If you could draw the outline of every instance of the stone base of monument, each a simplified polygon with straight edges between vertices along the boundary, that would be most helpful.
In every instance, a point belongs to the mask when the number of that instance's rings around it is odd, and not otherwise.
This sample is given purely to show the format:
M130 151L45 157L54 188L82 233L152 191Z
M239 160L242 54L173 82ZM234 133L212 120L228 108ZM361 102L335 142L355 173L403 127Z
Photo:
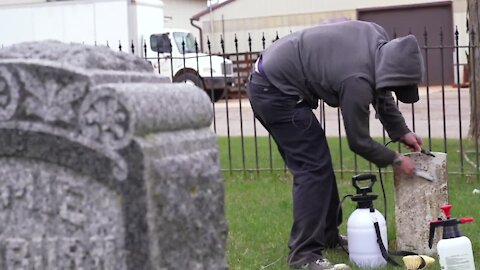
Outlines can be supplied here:
M431 249L428 247L429 227L429 222L443 216L440 206L448 204L447 171L446 154L434 152L435 157L419 153L410 153L408 155L416 165L417 169L425 175L433 177L433 181L429 181L423 177L418 176L410 177L404 174L398 175L394 174L395 198L396 242L396 249L416 252L420 254L431 255L436 253L435 247ZM439 240L437 236L435 243Z

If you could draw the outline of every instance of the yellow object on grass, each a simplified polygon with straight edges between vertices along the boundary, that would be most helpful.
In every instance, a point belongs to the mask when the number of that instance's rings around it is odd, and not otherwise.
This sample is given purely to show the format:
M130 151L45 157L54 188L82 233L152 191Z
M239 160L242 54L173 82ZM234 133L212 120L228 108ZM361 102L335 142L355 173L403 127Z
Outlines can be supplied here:
M407 270L416 270L427 269L432 265L434 264L435 260L434 258L424 255L411 255L403 257L403 261L405 265Z

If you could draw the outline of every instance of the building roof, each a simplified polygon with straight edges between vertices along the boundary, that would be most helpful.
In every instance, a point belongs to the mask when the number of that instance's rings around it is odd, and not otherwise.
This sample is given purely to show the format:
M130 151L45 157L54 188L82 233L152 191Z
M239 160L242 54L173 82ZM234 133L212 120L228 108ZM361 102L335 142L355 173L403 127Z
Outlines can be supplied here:
M220 3L215 4L198 13L193 15L191 18L191 20L198 20L205 15L209 14L211 11L216 10L233 2L237 0L227 0Z

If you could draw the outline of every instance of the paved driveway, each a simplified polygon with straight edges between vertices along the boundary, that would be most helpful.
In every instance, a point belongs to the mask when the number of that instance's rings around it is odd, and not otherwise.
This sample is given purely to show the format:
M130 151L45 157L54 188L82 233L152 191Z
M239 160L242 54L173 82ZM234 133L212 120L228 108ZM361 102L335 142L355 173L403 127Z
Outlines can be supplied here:
M424 138L428 138L429 134L433 138L461 138L465 138L468 132L470 111L469 88L461 88L459 92L457 88L447 87L443 89L438 86L420 89L420 101L413 106L400 103L399 107L405 118L409 127ZM258 121L254 121L254 119L248 99L243 98L217 102L213 105L215 110L215 120L212 127L218 135L223 136L252 136L256 133L259 136L265 136L268 134ZM344 136L346 135L343 127L343 122L340 122L340 131L339 130L339 114L338 109L325 105L323 114L318 108L315 113L319 119L325 119L325 129L327 136L338 136L340 132ZM375 113L371 107L370 124L371 135L381 137L383 133L382 125L378 120L374 118Z

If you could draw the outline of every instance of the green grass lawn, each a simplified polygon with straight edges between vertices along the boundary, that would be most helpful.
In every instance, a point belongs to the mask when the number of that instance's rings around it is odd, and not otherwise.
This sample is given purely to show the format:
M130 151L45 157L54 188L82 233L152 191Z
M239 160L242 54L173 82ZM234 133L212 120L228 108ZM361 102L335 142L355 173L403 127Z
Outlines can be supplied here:
M226 195L226 213L229 226L228 246L227 253L230 269L289 269L285 263L288 250L287 243L292 220L291 177L286 171L274 145L270 146L267 138L258 138L256 142L253 138L219 138L221 164L224 171ZM450 203L454 205L453 216L457 217L472 216L478 219L474 224L461 225L461 230L469 237L473 244L477 268L480 269L480 195L471 194L474 188L480 188L480 182L474 174L478 170L470 163L464 162L462 167L458 142L448 141L447 148L449 177L449 191ZM366 171L378 172L376 167L351 154L345 141L342 141L342 168L347 172L337 175L340 197L355 192L350 183L350 178L355 172ZM388 239L392 250L395 238L393 188L392 173L386 173L383 178L385 185L387 202ZM336 170L340 169L340 140L332 137L329 142ZM325 255L334 263L348 263L348 256L341 250L331 250ZM342 233L346 232L345 224L348 217L355 209L355 205L349 199L344 204L344 223L340 228ZM382 195L379 182L375 188L375 193L380 195L374 206L383 213ZM432 151L445 152L443 140L432 140ZM470 162L476 163L475 156L467 151L474 146L464 141L463 148ZM467 174L463 177L459 174L462 170ZM432 269L440 269L438 262ZM242 156L242 140L245 156ZM390 145L394 150L399 148L395 145ZM391 266L384 269L399 269ZM243 172L244 168L252 172ZM255 144L259 150L255 152ZM228 150L230 145L230 155ZM396 259L401 262L401 258Z

